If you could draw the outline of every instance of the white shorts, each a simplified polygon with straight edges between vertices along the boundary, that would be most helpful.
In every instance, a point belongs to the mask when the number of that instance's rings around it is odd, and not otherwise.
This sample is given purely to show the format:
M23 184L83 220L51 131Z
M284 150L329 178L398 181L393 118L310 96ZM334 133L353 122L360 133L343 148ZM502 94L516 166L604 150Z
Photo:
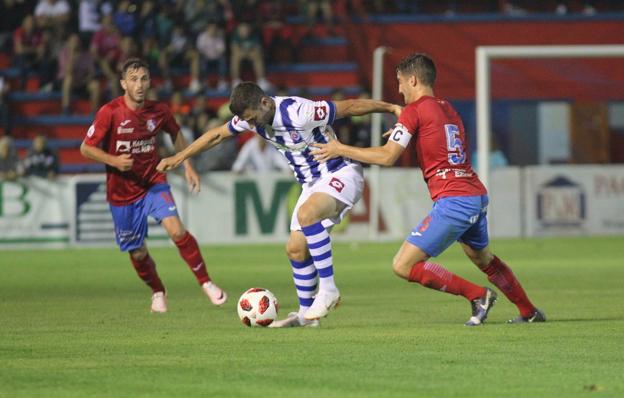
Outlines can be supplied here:
M326 228L339 224L348 211L360 200L364 189L364 182L362 166L358 163L350 163L339 170L307 184L302 184L302 190L292 214L290 229L292 231L300 231L301 227L298 220L297 214L300 207L313 193L322 192L327 194L347 205L339 214L332 218L322 219L322 225Z

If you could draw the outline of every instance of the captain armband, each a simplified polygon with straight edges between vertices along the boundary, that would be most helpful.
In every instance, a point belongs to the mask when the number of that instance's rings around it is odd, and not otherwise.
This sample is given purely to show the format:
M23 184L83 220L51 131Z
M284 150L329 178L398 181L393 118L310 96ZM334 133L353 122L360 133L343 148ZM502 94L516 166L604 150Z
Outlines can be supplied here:
M392 141L396 143L405 148L407 148L412 136L404 125L400 123L396 123L389 137L389 141Z

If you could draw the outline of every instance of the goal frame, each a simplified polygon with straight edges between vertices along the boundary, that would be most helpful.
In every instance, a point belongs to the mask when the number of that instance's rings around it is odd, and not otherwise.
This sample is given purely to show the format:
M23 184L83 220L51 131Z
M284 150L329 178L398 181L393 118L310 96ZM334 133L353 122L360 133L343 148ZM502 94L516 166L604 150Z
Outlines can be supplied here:
M478 46L475 51L476 89L477 154L478 166L478 175L485 186L489 189L490 169L489 165L491 128L491 91L490 66L491 60L497 59L568 58L595 58L624 57L624 45L533 45L529 46Z

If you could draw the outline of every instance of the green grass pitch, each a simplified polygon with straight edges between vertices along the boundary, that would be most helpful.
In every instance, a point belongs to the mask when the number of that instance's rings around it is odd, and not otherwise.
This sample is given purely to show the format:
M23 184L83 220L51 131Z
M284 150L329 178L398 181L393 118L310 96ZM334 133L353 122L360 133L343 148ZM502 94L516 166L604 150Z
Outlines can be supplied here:
M281 302L281 316L297 307L288 264L281 245L209 246L202 248L213 278L229 292L231 298L222 309L211 306L173 247L151 249L169 294L169 314L149 314L149 291L135 275L126 255L113 249L0 251L0 397L380 397L623 397L624 393L624 244L623 237L493 241L494 252L511 265L533 301L548 314L549 323L528 325L508 325L504 322L517 313L502 293L485 326L470 329L462 325L469 316L469 305L465 300L402 281L390 272L390 261L400 243L334 244L335 273L343 298L342 305L322 321L321 329L248 329L241 324L234 309L239 295L248 288L259 286L272 290ZM487 281L455 245L436 261L462 276L484 285Z

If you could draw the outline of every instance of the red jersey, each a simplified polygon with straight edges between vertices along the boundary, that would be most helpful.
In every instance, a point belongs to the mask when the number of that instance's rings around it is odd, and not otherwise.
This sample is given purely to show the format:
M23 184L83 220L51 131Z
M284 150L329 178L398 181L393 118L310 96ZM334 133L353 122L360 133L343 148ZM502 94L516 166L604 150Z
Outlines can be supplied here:
M107 199L112 205L119 206L128 205L143 197L152 186L159 183L166 183L166 175L157 171L156 167L160 159L157 150L156 136L160 130L170 133L174 142L180 128L168 106L162 103L146 100L142 108L135 111L127 107L122 96L118 97L101 107L87 133L84 144L94 146L100 146L105 151L112 155L130 154L134 162L131 170L124 172L107 165Z
M413 143L424 178L429 190L432 200L450 196L473 196L482 195L488 193L470 165L464 127L461 119L450 103L444 100L428 96L424 96L414 102L407 105L402 112L395 129L403 129L415 139Z

